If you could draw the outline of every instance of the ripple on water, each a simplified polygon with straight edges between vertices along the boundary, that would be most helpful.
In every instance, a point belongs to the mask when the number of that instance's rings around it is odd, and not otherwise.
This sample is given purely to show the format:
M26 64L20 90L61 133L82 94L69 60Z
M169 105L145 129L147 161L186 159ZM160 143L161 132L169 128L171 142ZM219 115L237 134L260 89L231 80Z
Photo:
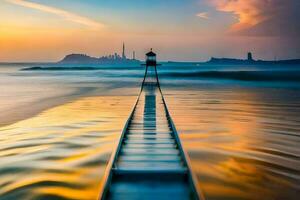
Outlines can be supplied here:
M198 178L202 190L208 200L231 199L243 199L247 200L260 199L269 200L280 199L298 200L300 193L300 140L299 136L300 130L300 92L289 99L289 89L274 92L269 88L263 91L255 88L238 88L225 91L215 88L210 90L173 91L165 90L167 103L172 116L185 148L190 156L192 167Z
M125 122L134 103L136 97L130 97L107 96L103 97L93 97L83 98L73 102L47 110L37 116L0 129L0 200L23 199L29 200L46 199L78 199L86 200L97 199L100 182L105 170L106 164L117 139L121 133ZM115 101L119 103L110 104Z

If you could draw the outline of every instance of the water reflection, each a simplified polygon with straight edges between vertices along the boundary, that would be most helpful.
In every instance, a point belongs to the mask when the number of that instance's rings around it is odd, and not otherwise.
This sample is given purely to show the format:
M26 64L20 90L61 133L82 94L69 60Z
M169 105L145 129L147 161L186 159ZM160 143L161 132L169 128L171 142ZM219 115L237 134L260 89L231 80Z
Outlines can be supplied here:
M298 199L300 192L300 93L291 89L282 89L268 88L267 93L264 89L250 88L200 88L195 89L175 90L169 88L163 88L170 112L175 123L185 148L189 153L194 171L208 200L223 199ZM107 161L135 101L136 95L131 96L109 96L84 98L46 111L35 117L7 126L0 128L0 199L53 199L97 199L99 186ZM129 89L122 92L128 94ZM157 122L157 129L161 128Z
M274 89L274 93L251 89L232 89L228 90L223 89L180 91L170 90L166 91L167 102L171 113L181 137L184 147L190 155L193 169L196 173L203 190L208 200L225 199L298 199L300 192L300 124L300 95L293 95L294 98L289 98L290 91L282 91Z
M0 130L0 200L14 199L97 199L99 186L106 164L114 145L115 145L134 102L136 97L104 96L106 97L90 97L50 109L33 118L19 122L9 126L2 127Z

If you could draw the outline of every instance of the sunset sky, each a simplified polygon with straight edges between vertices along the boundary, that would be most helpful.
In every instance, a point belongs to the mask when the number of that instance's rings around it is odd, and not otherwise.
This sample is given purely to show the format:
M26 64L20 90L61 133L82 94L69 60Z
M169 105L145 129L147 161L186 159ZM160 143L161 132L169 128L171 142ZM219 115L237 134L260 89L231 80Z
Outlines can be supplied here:
M0 0L0 62L45 61L56 61L70 53L85 53L95 57L121 51L122 41L126 43L128 56L131 57L131 51L136 50L138 58L143 59L145 51L152 47L158 52L160 60L205 61L212 56L219 57L232 57L243 58L248 51L252 51L256 59L281 59L300 58L300 11L300 0L294 0L150 0L49 0Z

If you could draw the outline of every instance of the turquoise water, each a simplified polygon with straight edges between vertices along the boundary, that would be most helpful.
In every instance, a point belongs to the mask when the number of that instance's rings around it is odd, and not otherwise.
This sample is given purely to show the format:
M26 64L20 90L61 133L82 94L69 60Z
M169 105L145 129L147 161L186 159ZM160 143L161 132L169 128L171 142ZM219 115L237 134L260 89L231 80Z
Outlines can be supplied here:
M0 73L0 199L97 199L102 177L108 160L137 96L144 71L142 66L61 65L51 64L0 64ZM223 199L298 199L300 192L300 78L300 66L225 66L199 65L190 63L170 64L159 67L159 72L162 88L185 149L190 157L193 169L199 181L199 186L208 200ZM20 69L39 66L43 70L22 70ZM63 68L60 70L46 70L53 66ZM84 67L94 68L84 71ZM74 67L80 67L79 71Z

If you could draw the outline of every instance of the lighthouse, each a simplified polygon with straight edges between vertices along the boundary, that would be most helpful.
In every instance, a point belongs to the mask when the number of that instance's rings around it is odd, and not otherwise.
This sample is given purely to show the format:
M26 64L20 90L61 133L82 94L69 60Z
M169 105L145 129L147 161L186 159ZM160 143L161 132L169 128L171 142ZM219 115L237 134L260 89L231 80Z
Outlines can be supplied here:
M151 51L146 54L146 66L149 67L149 66L156 67L157 64L156 59L156 55L152 50L151 48Z
M160 87L159 84L157 69L157 65L158 66L161 64L157 64L156 55L157 54L153 52L152 47L150 51L151 52L146 53L146 60L145 64L141 64L145 66L146 66L144 78L142 85L149 85L149 84L153 86L158 86L158 88Z

